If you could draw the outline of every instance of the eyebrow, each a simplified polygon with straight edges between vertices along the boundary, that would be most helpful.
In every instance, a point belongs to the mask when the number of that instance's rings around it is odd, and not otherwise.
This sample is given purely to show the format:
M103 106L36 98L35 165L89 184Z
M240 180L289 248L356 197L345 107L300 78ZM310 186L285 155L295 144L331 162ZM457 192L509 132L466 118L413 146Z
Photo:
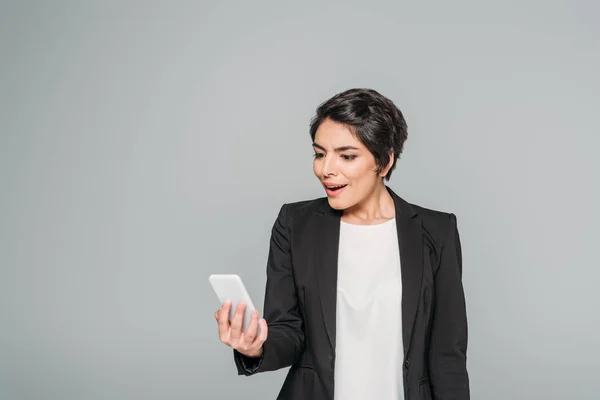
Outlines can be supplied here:
M344 146L338 147L334 149L337 152L343 152L349 150L360 150L356 147L348 145ZM320 149L324 151L326 151L326 149L322 146L316 143L313 143L312 146Z

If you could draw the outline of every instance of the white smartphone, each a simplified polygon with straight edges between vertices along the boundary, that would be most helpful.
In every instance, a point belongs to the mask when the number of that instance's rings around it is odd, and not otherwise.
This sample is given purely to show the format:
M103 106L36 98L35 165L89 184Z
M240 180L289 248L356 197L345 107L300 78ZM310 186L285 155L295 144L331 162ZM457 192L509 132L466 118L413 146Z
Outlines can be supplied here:
M209 280L218 298L221 306L226 299L230 299L232 303L229 321L233 319L236 307L239 302L243 302L246 304L246 308L243 320L242 332L246 332L247 329L251 320L251 314L255 307L240 277L236 274L214 274L209 276ZM260 333L260 325L258 325L258 333Z

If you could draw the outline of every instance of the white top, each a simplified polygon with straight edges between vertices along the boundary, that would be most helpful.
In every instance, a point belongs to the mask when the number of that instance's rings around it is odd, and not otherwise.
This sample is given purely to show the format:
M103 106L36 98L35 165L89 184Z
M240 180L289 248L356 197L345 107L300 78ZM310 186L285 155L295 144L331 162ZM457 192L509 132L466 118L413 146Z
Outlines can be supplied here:
M335 383L334 396L336 400L358 399L399 400L404 399L402 363L403 353L401 310L402 286L396 220L392 219L384 223L376 225L355 225L341 222L339 249L336 324L336 340Z

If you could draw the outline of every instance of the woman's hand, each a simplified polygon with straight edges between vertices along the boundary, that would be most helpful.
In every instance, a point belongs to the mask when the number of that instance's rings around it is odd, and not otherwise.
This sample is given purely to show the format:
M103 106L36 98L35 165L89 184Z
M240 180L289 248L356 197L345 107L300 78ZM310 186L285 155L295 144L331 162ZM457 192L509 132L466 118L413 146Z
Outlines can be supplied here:
M218 324L219 335L221 342L242 354L248 357L257 358L261 356L263 351L263 343L267 340L268 330L266 320L258 318L258 311L253 310L251 320L246 332L242 332L242 324L246 305L240 302L236 308L233 320L229 323L229 316L232 305L230 301L226 300L220 309L215 312L215 318ZM260 323L260 335L256 334Z

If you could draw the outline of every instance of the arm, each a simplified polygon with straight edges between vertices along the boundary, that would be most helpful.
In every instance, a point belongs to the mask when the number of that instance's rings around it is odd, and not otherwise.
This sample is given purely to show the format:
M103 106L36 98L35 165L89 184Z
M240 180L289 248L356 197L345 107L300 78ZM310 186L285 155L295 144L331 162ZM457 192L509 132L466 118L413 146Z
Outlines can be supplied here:
M290 233L287 218L287 206L283 205L272 229L267 266L267 278L264 307L264 315L268 328L268 336L263 345L263 351L261 356L257 358L249 358L234 350L234 358L239 375L251 375L255 373L275 370L292 365L300 356L304 347L303 321L299 310L292 268L290 241Z
M429 371L434 400L470 400L468 373L466 367L467 337L467 322L465 298L462 283L462 261L461 246L455 214L450 214L449 229L441 250L440 264L434 278L435 295L432 327L429 351Z

